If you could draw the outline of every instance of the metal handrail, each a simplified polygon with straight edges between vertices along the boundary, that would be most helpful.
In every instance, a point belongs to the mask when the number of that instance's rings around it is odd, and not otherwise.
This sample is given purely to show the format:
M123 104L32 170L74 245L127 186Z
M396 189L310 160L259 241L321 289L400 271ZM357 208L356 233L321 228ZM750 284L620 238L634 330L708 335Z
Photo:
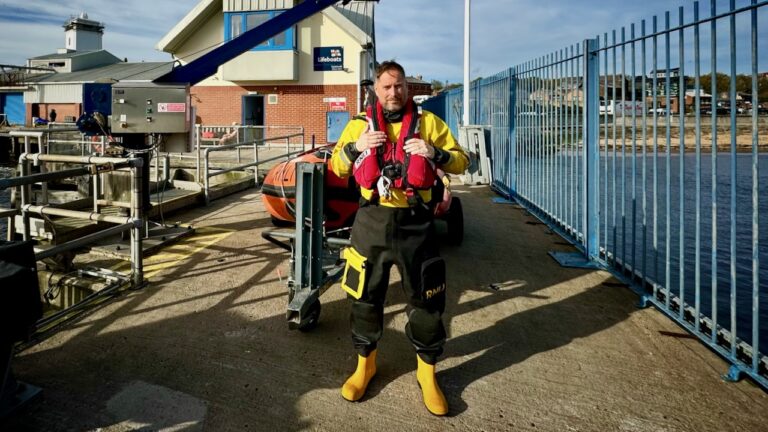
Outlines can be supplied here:
M144 217L142 205L142 169L144 162L142 158L118 158L114 157L59 155L40 153L32 154L28 152L30 148L29 138L42 138L37 132L21 132L15 134L25 138L25 152L19 156L20 176L9 180L8 184L19 187L21 191L21 200L18 211L22 219L22 235L24 240L30 240L30 214L61 216L85 220L113 223L118 226L55 246L53 251L66 251L88 244L119 232L131 230L131 272L130 279L135 288L144 285L142 249L142 228L144 224ZM57 162L90 165L97 165L86 170L90 172L101 172L120 169L129 169L131 173L131 184L132 192L130 217L120 217L98 213L97 195L94 199L94 211L90 212L63 209L45 205L32 205L31 200L31 185L41 180L82 175L83 170L74 169L57 172L44 172L44 176L30 174L32 163L42 166L47 163ZM42 252L38 260L53 253L50 249Z
M241 142L213 147L206 148L204 152L203 159L204 164L202 173L204 194L206 204L210 203L210 178L231 172L243 170L252 167L257 167L254 171L254 180L258 185L258 166L264 163L277 159L277 158L272 158L262 161L259 160L258 143L263 143L267 141L286 140L286 153L278 158L286 158L305 151L303 142L302 149L294 152L290 152L290 138L303 137L303 133L298 133L278 137L264 138L246 142ZM249 163L218 170L212 174L210 170L210 153L219 152L236 148L239 148L245 145L252 145L254 153L254 161Z

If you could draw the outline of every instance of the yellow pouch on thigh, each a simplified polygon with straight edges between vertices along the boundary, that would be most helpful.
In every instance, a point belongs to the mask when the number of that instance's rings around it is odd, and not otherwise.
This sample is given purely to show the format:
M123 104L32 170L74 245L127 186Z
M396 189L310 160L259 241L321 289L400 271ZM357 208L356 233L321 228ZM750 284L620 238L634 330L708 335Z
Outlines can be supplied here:
M366 278L366 266L367 258L361 255L352 246L344 249L342 257L346 260L346 264L341 284L342 289L355 299L360 299L364 289Z

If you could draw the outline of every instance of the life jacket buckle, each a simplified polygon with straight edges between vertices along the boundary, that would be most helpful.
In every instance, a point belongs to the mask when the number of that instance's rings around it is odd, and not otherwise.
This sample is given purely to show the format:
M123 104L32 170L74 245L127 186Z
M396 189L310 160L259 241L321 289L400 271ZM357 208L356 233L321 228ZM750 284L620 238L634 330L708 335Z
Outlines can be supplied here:
M382 168L381 175L391 180L395 180L402 177L403 171L403 165L398 162L396 163L391 163L387 165Z

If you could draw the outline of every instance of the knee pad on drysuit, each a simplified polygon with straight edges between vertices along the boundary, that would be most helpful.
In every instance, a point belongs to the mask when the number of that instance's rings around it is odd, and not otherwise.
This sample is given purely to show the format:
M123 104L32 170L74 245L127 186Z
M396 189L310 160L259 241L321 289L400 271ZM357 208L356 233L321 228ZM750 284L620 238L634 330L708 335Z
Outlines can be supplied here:
M377 346L377 342L381 339L383 332L383 306L381 305L355 301L352 305L350 320L353 342L355 347L365 356Z
M419 308L411 308L408 312L408 323L406 324L405 331L407 336L413 345L417 353L429 363L434 364L438 356L442 354L445 341L447 336L442 320L442 313L435 310L431 311Z
M408 323L406 327L406 333L419 354L432 363L442 352L442 347L446 338L445 328L442 321L442 317L445 307L446 279L445 274L445 262L440 256L424 260L418 272L419 281L413 286L420 291L414 294L418 296L408 308Z

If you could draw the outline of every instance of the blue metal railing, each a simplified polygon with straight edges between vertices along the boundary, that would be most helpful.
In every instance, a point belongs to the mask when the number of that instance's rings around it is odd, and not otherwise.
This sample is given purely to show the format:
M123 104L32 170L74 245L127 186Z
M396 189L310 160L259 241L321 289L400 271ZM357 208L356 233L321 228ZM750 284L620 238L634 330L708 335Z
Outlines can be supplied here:
M609 269L631 284L645 303L651 303L732 363L727 378L736 379L744 373L768 389L768 360L759 349L768 345L768 267L759 263L768 253L768 102L758 96L768 85L765 60L758 57L758 47L765 52L766 30L758 27L768 14L768 1L749 0L738 8L733 0L726 5L710 0L708 16L701 18L698 1L689 10L679 7L675 27L668 11L663 17L663 28L654 16L649 27L645 21L571 46L471 83L470 122L491 127L492 188L518 201L575 244L591 262ZM444 117L456 135L463 110L460 87L424 102L424 108Z

